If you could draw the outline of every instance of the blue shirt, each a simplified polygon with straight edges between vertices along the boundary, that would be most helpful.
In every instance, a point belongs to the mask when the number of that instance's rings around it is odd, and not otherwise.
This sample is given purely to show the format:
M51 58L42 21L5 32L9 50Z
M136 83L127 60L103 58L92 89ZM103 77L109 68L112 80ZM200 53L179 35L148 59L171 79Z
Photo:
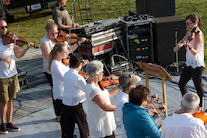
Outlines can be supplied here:
M148 111L137 105L129 102L124 105L122 109L123 113L123 121L126 131L127 137L130 138L159 138L161 137L161 133L158 128L157 124L155 122L155 118L156 120L157 116L153 118L150 115Z

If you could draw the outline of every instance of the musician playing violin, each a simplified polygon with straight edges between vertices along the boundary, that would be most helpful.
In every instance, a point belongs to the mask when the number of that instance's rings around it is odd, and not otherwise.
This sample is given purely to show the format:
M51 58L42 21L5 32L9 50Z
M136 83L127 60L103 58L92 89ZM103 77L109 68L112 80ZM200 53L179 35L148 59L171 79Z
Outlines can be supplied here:
M48 72L48 67L47 60L50 52L53 48L57 42L56 38L57 38L59 32L58 31L58 27L54 22L52 19L50 19L46 21L47 25L45 27L46 33L43 37L40 42L41 46L41 50L43 55L43 71L48 80L48 81L50 84L52 88L52 80L49 70ZM71 46L69 46L68 45L67 41L64 42L68 47L69 53L71 53L75 50L76 50L78 46L86 40L86 38L83 38L81 39L76 43Z
M184 95L181 102L181 109L172 114L174 115L165 118L162 124L161 138L206 138L207 136L207 132L205 128L204 123L201 119L193 117L193 114L198 110L199 106L200 100L197 94L192 92L191 92L184 94Z
M53 87L52 78L50 71L48 69L48 64L47 59L48 61L49 54L56 44L58 43L56 39L58 35L58 27L54 22L52 19L50 19L46 21L47 25L45 27L46 33L43 37L40 42L41 46L41 49L43 57L43 71L47 79L50 84L51 87ZM86 38L82 38L76 43L71 46L69 46L67 41L64 42L68 50L68 54L73 52L73 51L77 49L78 46L86 40ZM56 106L55 103L55 101L53 101L54 108ZM57 118L58 122L59 121L58 114L56 114ZM57 113L56 111L55 113Z
M91 137L95 137L97 138L101 137L114 138L115 136L114 132L116 128L115 120L113 111L117 110L116 109L116 106L111 104L110 98L111 98L121 89L117 86L115 87L109 91L106 89L102 90L98 83L99 82L101 81L104 73L103 67L103 63L100 61L94 60L90 62L86 65L86 70L88 77L85 93L86 93L86 100L88 108L88 114L87 114L89 129Z
M151 116L146 108L149 104L150 98L150 92L148 88L142 85L138 85L136 88L132 88L130 92L129 93L129 102L124 104L124 105L122 109L123 113L123 123L126 130L127 137L130 138L137 138L135 137L144 138L148 137L151 138L160 138L161 134L155 121L158 117L157 115ZM163 104L163 109L159 112L162 113L165 111L165 107Z
M204 91L203 91L201 82L202 78L202 73L204 69L205 65L204 60L204 36L202 32L199 27L202 23L201 19L195 14L191 14L187 16L185 21L187 26L189 30L183 38L174 48L174 52L177 52L182 46L186 46L186 58L185 67L182 72L179 83L179 87L181 91L182 95L182 96L186 93L187 93L186 85L188 81L192 78L193 81L198 95L200 98L200 107L204 106L203 105L203 102L202 97L204 97Z
M20 51L19 47L13 43L8 44L4 45L2 37L7 34L7 28L8 26L5 20L1 19L0 20L0 111L1 123L1 127L0 132L4 134L8 133L7 129L11 129L14 131L20 131L20 128L16 127L12 122L13 103L13 99L17 98L16 97L17 77L17 73L15 61L15 55L16 57L16 58L20 58L24 56L28 49L35 45L31 42L28 42L28 46L22 50ZM7 115L7 125L5 119L5 118Z

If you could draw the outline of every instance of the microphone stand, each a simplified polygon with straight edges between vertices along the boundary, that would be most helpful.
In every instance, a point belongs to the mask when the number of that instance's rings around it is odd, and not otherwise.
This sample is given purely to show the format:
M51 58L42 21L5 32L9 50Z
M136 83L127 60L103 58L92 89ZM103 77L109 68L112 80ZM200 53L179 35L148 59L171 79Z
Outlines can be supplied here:
M176 53L176 64L177 64L176 68L176 72L171 73L176 76L179 76L180 75L179 68L179 63L178 59L179 61L178 56L178 50ZM175 46L177 46L177 40L178 42L177 34L177 30L179 27L180 26L175 26Z

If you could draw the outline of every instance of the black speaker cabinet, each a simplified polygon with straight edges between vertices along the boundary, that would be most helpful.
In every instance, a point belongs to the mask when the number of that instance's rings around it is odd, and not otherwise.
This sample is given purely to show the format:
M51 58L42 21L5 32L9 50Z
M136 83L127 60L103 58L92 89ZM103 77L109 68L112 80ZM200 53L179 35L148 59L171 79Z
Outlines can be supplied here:
M168 65L174 62L176 62L176 55L173 51L173 46L174 48L176 41L175 34L177 31L177 42L183 38L186 32L185 20L179 17L175 16L168 16L164 17L160 17L156 18L156 22L153 33L154 33L154 57L155 63L157 63L164 66ZM185 61L185 49L183 46L179 51L178 53L179 61Z
M175 0L136 0L136 8L137 14L147 14L151 15L155 17L170 16L176 15L175 14Z

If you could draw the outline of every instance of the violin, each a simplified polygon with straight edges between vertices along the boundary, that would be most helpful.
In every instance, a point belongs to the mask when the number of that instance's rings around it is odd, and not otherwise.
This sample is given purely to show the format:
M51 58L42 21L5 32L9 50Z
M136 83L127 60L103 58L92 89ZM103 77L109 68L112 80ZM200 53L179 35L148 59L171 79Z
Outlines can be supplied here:
M62 63L66 65L67 67L69 64L69 60L71 59L62 59Z
M103 77L99 84L102 88L106 88L110 86L111 85L118 85L119 83L118 77L116 75L112 74L108 76L103 76Z
M204 120L204 126L207 122L207 108L205 112L196 112L192 115L196 118L198 118L202 120L203 122Z
M7 34L2 37L2 38L4 45L8 44L13 43L15 42L15 38L16 40L16 45L21 46L25 45L23 44L28 44L27 40L26 42L25 39L22 37L17 37L13 34L10 32L7 33ZM34 45L34 48L40 48L38 46Z
M80 39L82 38L80 37L78 37L77 34L73 33L68 34L63 31L61 31L58 36L57 35L56 41L61 42L67 41L68 39L68 37L71 43L75 43ZM90 43L92 41L89 39L85 39L87 40L85 41Z
M190 32L190 34L189 34L186 42L188 43L194 39L196 34L197 34L201 31L196 31L198 32L195 31L198 26L193 28L192 29Z

